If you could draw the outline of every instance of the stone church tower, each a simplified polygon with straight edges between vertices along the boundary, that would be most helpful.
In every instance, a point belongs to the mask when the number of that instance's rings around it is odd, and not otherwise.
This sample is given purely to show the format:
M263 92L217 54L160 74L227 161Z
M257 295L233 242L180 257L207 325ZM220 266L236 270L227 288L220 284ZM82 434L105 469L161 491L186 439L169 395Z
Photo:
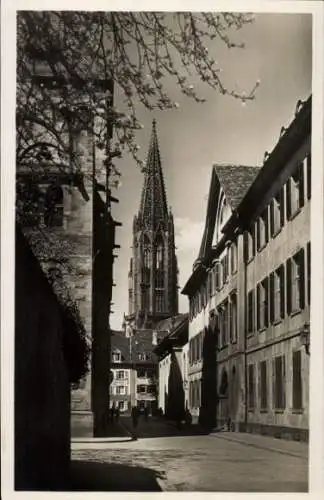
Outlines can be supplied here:
M150 329L159 321L178 314L178 292L177 279L178 271L175 251L173 214L167 207L167 201L156 128L156 123L154 119L146 165L144 172L144 182L141 195L140 209L133 222L133 255L130 260L129 279L129 314L124 320L135 329Z

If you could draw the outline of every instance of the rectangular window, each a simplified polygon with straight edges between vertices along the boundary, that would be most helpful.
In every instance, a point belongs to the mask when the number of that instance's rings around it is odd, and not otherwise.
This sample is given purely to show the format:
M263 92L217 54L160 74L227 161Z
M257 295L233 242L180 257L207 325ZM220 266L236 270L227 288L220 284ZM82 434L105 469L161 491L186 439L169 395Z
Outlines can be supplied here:
M144 385L137 385L137 393L146 393L146 386Z
M256 224L257 236L257 249L258 251L264 247L268 241L269 240L268 221L268 207L265 208L267 209L265 209L257 220Z
M246 238L246 261L248 261L254 257L255 255L256 250L255 231L255 226L253 223L249 229L249 230L245 232Z
M219 291L221 281L220 280L221 277L220 274L221 271L220 266L221 268L220 263L219 261L216 261L214 265L213 273L214 275L214 294L218 289Z
M298 410L302 409L302 379L301 356L301 351L300 350L293 352L293 408Z
M125 377L125 372L122 370L118 370L116 373L116 379L121 380L123 380Z
M309 200L311 197L311 154L310 152L307 156L306 160L307 184L307 199Z
M287 261L287 305L289 313L305 308L305 292L304 288L305 280L305 270L304 253L304 249L301 249L300 251Z
M222 270L222 284L223 284L227 283L228 279L228 256L227 254L222 258L221 262Z
M149 385L147 388L147 392L151 394L155 394L156 392L156 386L154 385Z
M126 391L125 388L126 390L125 386L116 386L116 395L125 395Z
M280 410L285 409L286 405L285 384L285 360L284 356L279 356L273 359L273 400L274 408Z
M236 294L232 294L230 300L230 340L233 344L237 342L237 298Z
M275 236L280 229L284 224L284 189L282 188L274 197L271 202L270 211L270 231L271 237Z
M283 265L278 268L271 274L270 279L270 319L271 323L279 320L285 317L285 288L284 269Z
M265 411L268 407L268 400L267 379L267 363L266 361L262 361L259 365L259 377L260 399L260 409Z
M237 251L237 243L235 242L233 242L231 246L230 254L231 256L231 272L232 274L236 272L237 270L237 256L238 258Z
M269 327L268 326L268 298L269 294L268 287L268 277L258 285L257 290L257 330Z
M145 373L146 373L144 368L141 368L137 369L137 377L140 378L145 378Z
M226 346L228 342L228 302L225 302L221 307L221 322L220 326L221 332L220 330L221 339L221 343L222 347Z
M254 290L251 290L248 294L248 315L247 322L248 320L247 328L247 332L249 333L253 333L255 328L255 321L254 317L255 313L254 296Z
M289 219L297 213L300 208L304 205L304 167L303 162L297 165L295 172L288 180L286 185L287 203L287 218Z
M249 363L248 368L248 409L252 411L255 407L255 380L254 365Z
M112 361L115 362L120 362L121 360L121 353L119 352L113 352L112 355Z

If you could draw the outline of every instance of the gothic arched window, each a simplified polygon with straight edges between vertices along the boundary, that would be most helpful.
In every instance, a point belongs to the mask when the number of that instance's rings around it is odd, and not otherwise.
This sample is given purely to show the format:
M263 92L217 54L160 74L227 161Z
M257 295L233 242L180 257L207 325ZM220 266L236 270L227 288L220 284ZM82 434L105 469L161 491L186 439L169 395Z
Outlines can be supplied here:
M50 185L46 192L45 199L44 222L47 227L59 227L63 226L63 216L64 212L63 203L63 192L62 188L58 185Z
M151 275L152 261L152 255L150 241L148 237L144 235L143 244L143 259L142 278L142 282L148 284L149 284Z
M161 235L160 235L155 239L156 253L155 278L155 287L159 289L163 289L164 287L164 243L163 239Z

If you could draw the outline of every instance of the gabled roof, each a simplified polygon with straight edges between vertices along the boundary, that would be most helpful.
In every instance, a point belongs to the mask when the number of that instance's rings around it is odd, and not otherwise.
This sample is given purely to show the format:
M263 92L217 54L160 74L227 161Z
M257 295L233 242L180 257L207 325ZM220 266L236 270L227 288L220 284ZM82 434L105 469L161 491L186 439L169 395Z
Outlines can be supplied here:
M226 198L232 210L235 210L260 171L260 167L253 166L231 165L227 165L215 164L213 169L218 177Z
M178 327L186 318L188 316L187 313L183 313L160 321L154 326L154 330L158 331L159 332L168 332L168 333L177 329Z
M212 176L210 185L204 231L200 248L197 261L205 258L212 246L219 197L222 189L226 198L233 212L234 211L254 181L260 171L260 167L254 166L229 165L214 164L212 171Z

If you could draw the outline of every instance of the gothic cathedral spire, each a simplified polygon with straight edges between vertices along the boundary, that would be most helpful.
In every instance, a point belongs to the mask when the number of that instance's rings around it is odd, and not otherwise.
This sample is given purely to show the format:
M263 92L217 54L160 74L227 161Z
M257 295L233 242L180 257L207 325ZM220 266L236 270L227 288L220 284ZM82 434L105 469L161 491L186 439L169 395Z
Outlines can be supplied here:
M156 322L174 315L178 313L177 259L175 253L173 215L167 208L167 201L155 120L153 120L152 131L146 165L144 169L144 182L142 190L140 208L138 214L134 216L133 231L133 255L130 261L129 278L129 313L126 320L133 324L135 328L152 328Z

